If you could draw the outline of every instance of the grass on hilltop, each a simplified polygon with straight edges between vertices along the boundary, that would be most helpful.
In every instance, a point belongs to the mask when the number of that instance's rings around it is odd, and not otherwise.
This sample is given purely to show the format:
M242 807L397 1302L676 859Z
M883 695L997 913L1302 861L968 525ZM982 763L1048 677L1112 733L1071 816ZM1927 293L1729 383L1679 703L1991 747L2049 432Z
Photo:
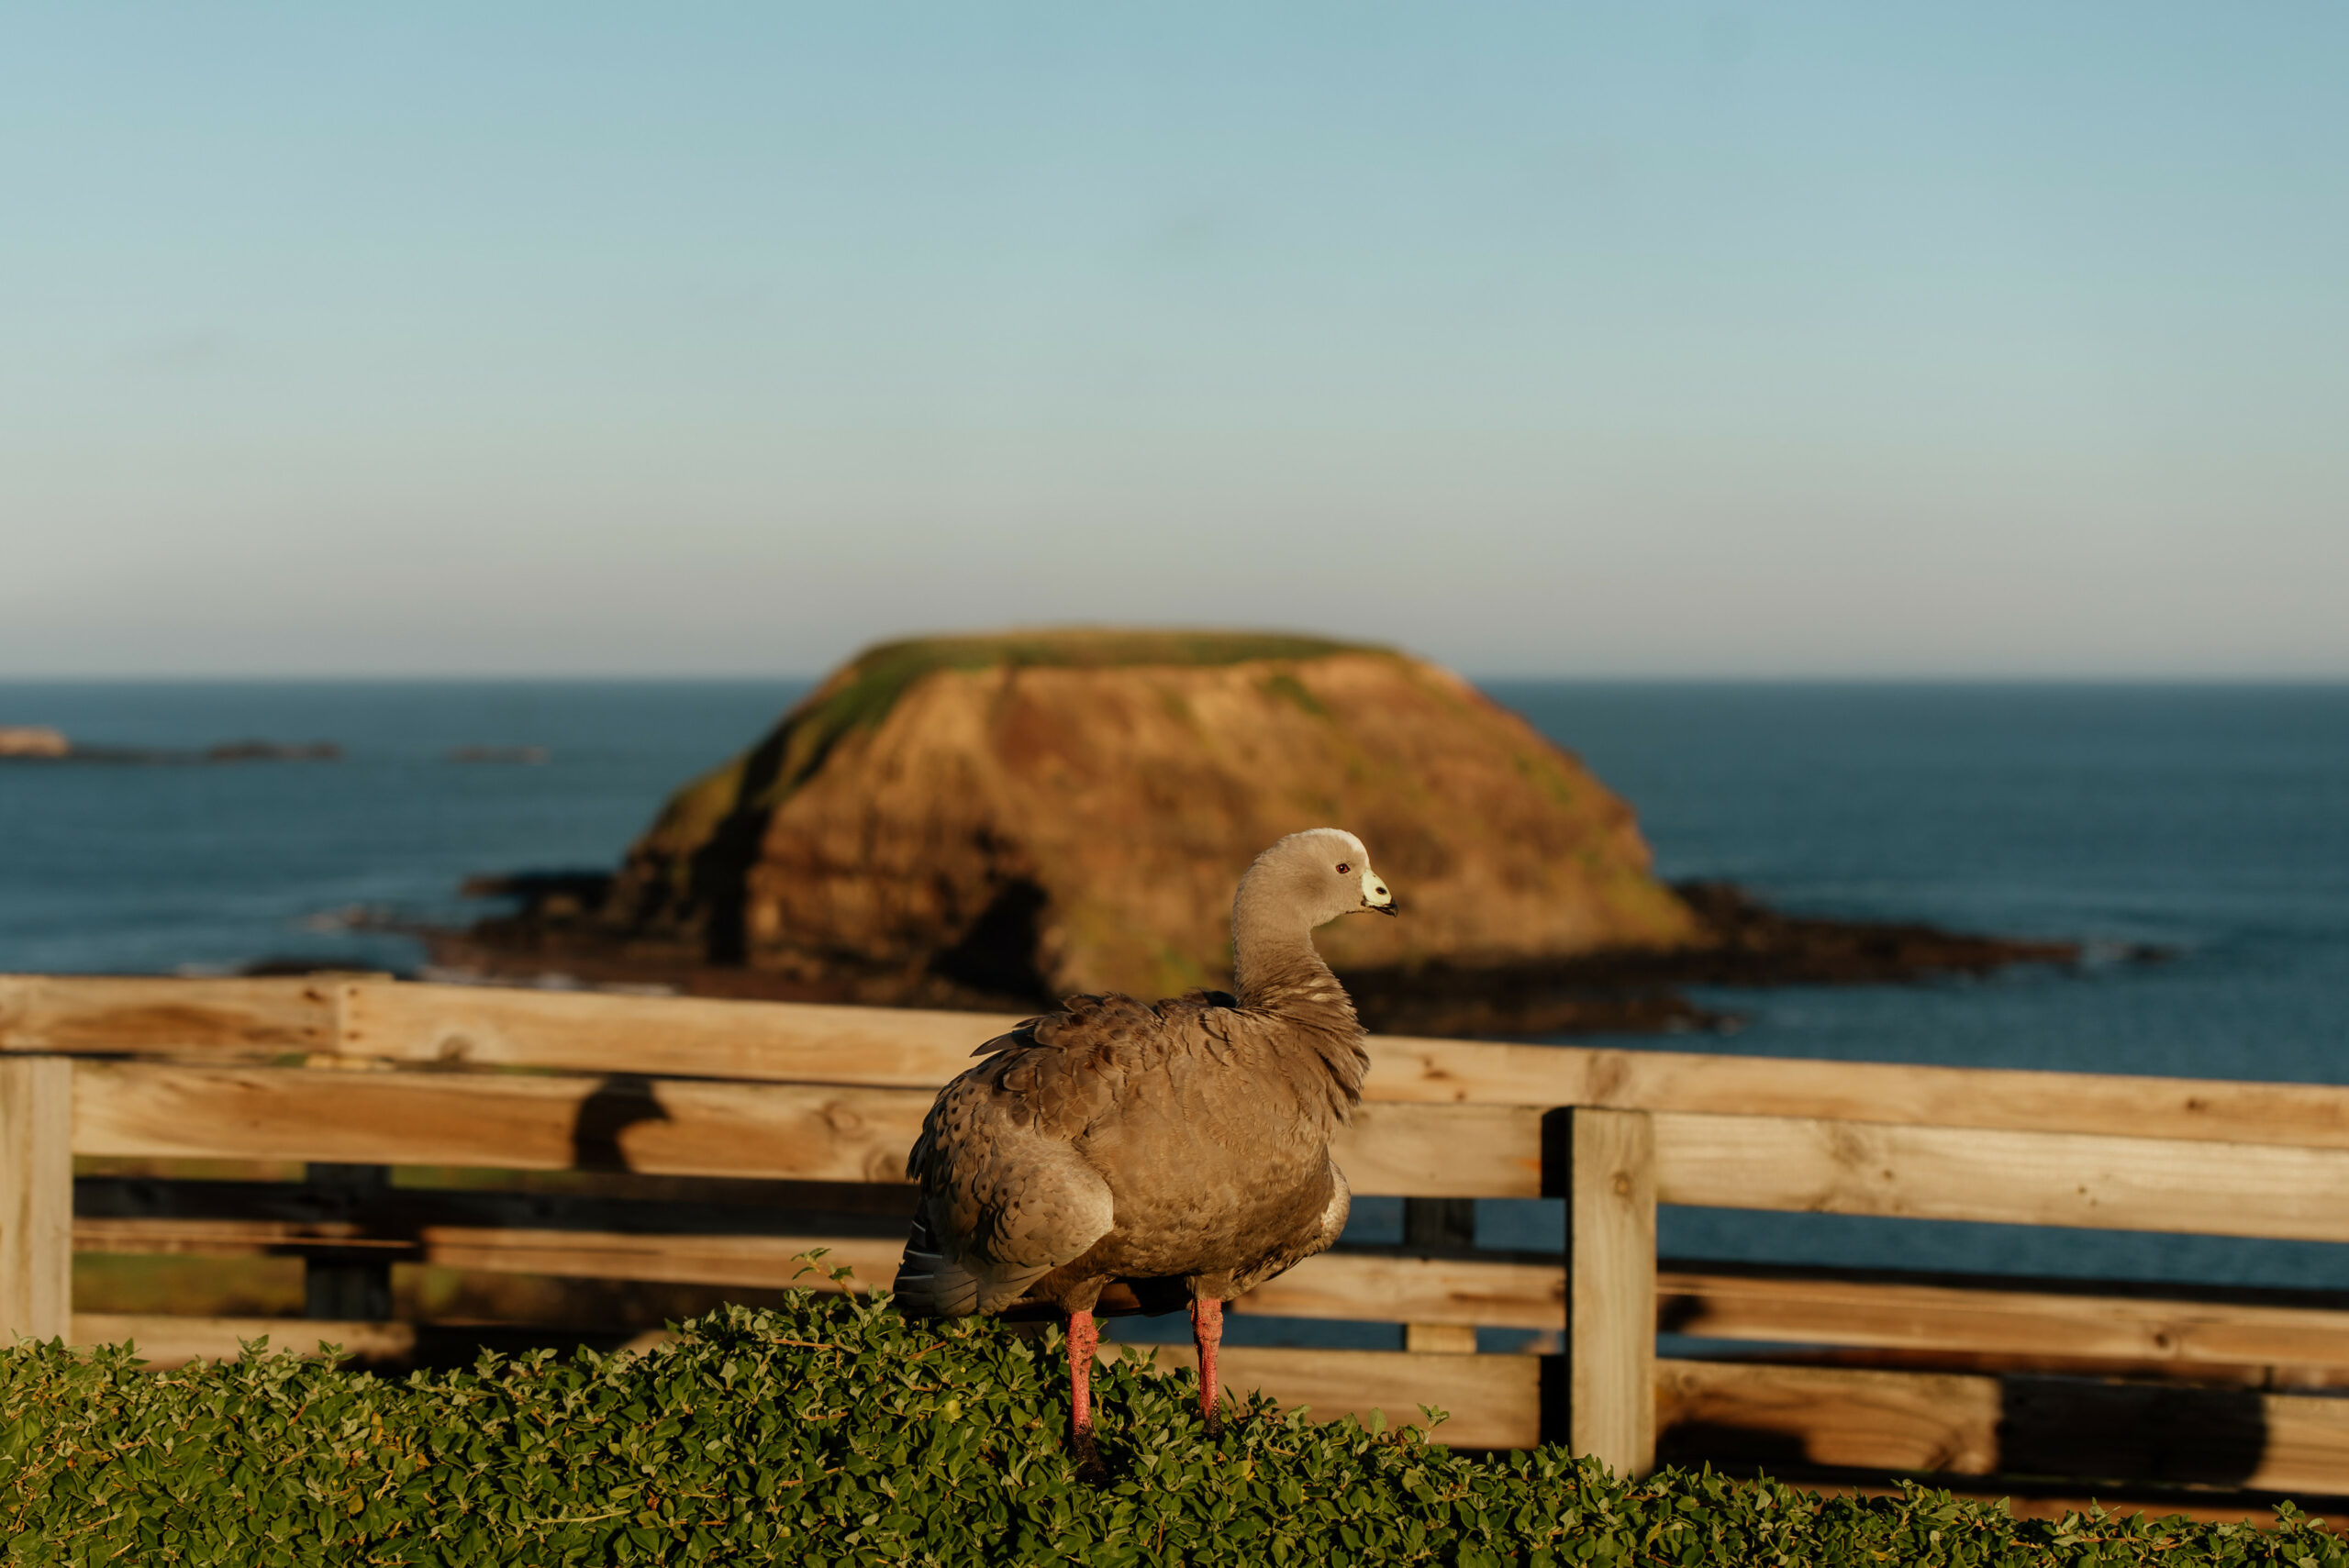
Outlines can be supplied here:
M666 804L649 838L679 856L706 842L729 815L774 808L813 776L841 740L858 730L876 728L910 688L937 672L1015 668L1200 667L1261 661L1305 661L1343 654L1394 655L1391 649L1299 635L1265 632L1079 628L918 638L879 644L863 651L799 703L759 745L684 786Z

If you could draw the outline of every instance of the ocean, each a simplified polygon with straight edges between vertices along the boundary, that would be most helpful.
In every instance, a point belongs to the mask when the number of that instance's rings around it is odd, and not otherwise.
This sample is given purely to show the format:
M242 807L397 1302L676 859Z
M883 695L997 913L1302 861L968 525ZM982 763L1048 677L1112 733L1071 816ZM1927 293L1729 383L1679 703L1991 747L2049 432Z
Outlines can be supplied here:
M2349 1084L2349 686L1494 682L1486 689L1584 759L1634 806L1666 877L1733 880L1779 908L2084 941L2083 966L1909 985L1699 991L1696 999L1737 1021L1728 1033L1607 1040L1630 1048ZM340 762L0 765L0 971L219 973L272 959L414 973L422 949L386 923L462 921L481 911L456 890L473 873L608 867L675 785L748 744L805 688L801 682L0 683L0 724L50 724L82 743L171 751L247 739L340 743ZM2349 1289L2349 1247L1666 1208L1659 1240L1665 1256ZM1555 1247L1562 1223L1554 1204L1480 1205L1479 1240L1498 1247ZM1397 1229L1395 1202L1364 1199L1354 1233L1375 1240ZM543 761L452 761L466 747L512 758L537 748Z

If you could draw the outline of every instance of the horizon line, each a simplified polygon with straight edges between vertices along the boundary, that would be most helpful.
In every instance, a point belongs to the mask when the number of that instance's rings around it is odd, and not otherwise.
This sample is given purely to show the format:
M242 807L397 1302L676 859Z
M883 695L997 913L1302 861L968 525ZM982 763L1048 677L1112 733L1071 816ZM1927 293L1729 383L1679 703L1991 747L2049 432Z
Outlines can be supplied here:
M1542 682L1574 684L1853 685L2296 686L2349 685L2349 672L1935 672L1862 673L1844 671L1725 672L1564 672L1520 669L1480 670L1431 661L1474 682ZM324 685L338 684L784 684L817 683L841 666L815 671L761 673L733 671L682 672L378 671L307 673L249 671L187 673L125 672L0 673L0 686L130 684L169 685L243 684Z

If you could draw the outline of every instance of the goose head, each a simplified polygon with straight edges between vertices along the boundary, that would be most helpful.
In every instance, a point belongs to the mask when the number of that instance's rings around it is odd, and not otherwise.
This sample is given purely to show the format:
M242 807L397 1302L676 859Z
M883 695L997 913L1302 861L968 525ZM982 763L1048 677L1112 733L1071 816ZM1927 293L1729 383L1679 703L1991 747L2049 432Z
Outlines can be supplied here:
M1399 911L1386 884L1371 865L1368 851L1359 838L1344 829L1322 828L1289 834L1259 855L1241 881L1239 902L1286 907L1308 930L1352 913L1371 912L1395 917Z

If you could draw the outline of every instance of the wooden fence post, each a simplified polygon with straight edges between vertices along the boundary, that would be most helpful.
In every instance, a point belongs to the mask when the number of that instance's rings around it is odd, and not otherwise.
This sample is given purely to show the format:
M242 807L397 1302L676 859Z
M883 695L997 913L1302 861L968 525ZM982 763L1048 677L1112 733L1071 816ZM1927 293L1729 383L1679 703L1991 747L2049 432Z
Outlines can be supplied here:
M1463 1255L1472 1253L1475 1243L1475 1214L1474 1199L1408 1197L1404 1199L1404 1244L1414 1249L1427 1249L1435 1255ZM1476 1330L1473 1325L1405 1323L1405 1349L1411 1351L1469 1354L1477 1351Z
M1619 1477L1642 1476L1653 1468L1654 1453L1656 1290L1653 1133L1648 1112L1573 1106L1552 1117L1564 1137L1553 1179L1565 1199L1566 1323L1564 1329L1564 1436L1572 1452L1598 1457Z
M312 1319L380 1321L392 1317L392 1266L388 1259L362 1257L310 1258L305 1263L305 1316ZM384 1165L309 1162L306 1172L307 1184L321 1196L338 1200L329 1212L364 1223L372 1221L390 1189L390 1168Z
M0 1347L24 1335L46 1340L71 1337L72 1234L72 1062L64 1057L24 1056L0 1060Z

